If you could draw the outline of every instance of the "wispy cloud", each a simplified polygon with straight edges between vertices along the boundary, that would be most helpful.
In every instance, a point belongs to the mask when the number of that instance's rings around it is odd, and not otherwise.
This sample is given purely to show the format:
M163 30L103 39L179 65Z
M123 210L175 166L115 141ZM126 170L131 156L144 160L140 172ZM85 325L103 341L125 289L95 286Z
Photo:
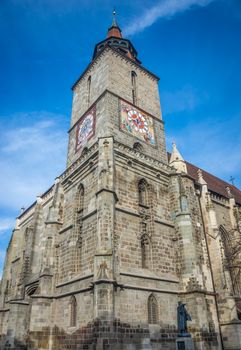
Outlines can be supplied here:
M37 195L46 190L57 175L64 169L65 163L67 139L65 117L61 115L41 111L32 113L9 116L10 121L18 119L18 123L13 122L6 130L0 124L0 130L2 135L0 143L0 169L1 167L0 178L1 185L0 192L0 207L7 209L15 210L24 206L26 207L34 201Z
M28 113L19 113L7 116L0 116L0 132L1 136L0 143L0 215L0 278L5 255L5 249L11 236L11 232L15 225L15 218L19 213L21 207L28 207L31 203L35 201L36 196L44 192L52 184L54 180L64 169L66 160L67 138L67 132L66 134L68 120L65 116L44 111L39 111ZM8 126L6 129L6 123L8 119Z
M186 86L178 90L173 92L165 91L161 93L162 111L164 115L168 115L168 114L186 111L190 111L194 109L199 105L202 101L203 96L201 97L202 94L198 93L190 86ZM206 96L203 97L206 98Z
M191 7L198 6L205 6L216 0L163 0L158 2L155 6L147 9L142 15L137 17L124 29L124 33L126 36L136 34L134 33L140 32L150 26L154 23L160 18L168 18L172 17L178 13L180 13L190 9Z

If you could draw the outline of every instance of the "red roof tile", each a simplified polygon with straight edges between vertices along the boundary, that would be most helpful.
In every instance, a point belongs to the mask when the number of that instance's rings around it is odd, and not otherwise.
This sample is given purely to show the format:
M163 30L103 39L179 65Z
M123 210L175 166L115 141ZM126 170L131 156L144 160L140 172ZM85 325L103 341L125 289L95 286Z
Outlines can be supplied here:
M235 199L236 203L240 204L241 206L241 192L238 188L231 184L226 182L219 178L194 165L186 161L185 161L187 168L188 175L192 177L193 179L198 180L198 172L197 174L198 169L201 169L204 180L207 182L208 188L209 190L222 196L226 198L228 198L228 194L225 187L229 187L231 192ZM168 159L170 159L170 154L168 151Z

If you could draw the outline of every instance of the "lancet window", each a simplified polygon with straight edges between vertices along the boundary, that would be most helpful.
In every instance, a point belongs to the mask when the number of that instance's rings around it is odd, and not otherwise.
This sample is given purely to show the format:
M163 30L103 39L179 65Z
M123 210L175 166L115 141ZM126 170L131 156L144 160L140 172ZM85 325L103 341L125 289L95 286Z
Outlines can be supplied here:
M241 294L241 271L240 256L241 254L240 249L238 244L236 244L233 248L230 235L222 225L219 228L219 230L222 242L225 258L225 266L229 271L232 282L235 295L237 295Z
M151 246L149 237L145 234L143 234L141 238L141 256L142 268L150 268L151 258Z
M145 179L141 179L138 184L139 200L139 204L141 205L148 206L148 185Z
M76 200L76 221L75 219L76 232L79 236L80 235L82 230L82 221L84 205L84 186L81 184L80 184L77 189Z
M132 96L133 104L135 104L136 106L137 102L137 75L133 70L131 73L131 80L132 92Z
M75 327L77 322L77 302L75 296L71 296L70 303L70 327Z
M151 324L157 324L158 322L158 304L156 299L154 295L152 294L151 294L148 299L148 323Z
M76 204L76 208L78 213L82 213L83 212L84 200L84 188L82 184L81 183L78 187L77 192Z
M89 108L90 104L91 92L91 76L89 76L87 82L87 105Z
M226 259L229 259L231 252L231 241L228 233L222 225L221 225L219 229L219 230L221 237L223 245L224 251L224 252Z

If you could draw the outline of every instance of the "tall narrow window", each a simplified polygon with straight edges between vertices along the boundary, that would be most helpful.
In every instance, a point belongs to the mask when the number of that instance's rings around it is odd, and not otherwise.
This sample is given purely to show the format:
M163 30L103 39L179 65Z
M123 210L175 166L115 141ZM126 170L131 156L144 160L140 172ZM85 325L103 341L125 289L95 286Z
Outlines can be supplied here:
M133 70L131 73L131 78L132 92L132 96L133 104L135 104L136 106L137 102L137 75Z
M148 323L151 324L157 324L158 322L158 304L156 299L154 295L152 294L151 294L148 299Z
M150 252L151 250L149 237L145 234L143 234L141 238L141 254L142 264L142 268L149 268L150 266L150 258L151 260Z
M77 210L78 212L82 212L83 211L84 199L84 187L81 183L78 187L77 194Z
M82 222L84 203L84 188L82 184L80 184L77 189L76 200L76 218L75 222L76 228L76 232L78 236L78 241L80 245L81 243L81 237L80 237L82 229Z
M141 179L138 184L139 200L139 204L141 205L148 206L148 185L145 179Z
M87 105L89 108L90 104L91 92L91 76L88 77L87 86Z
M241 268L239 263L240 255L239 245L234 243L237 243L231 240L234 239L234 237L231 238L230 235L222 225L221 225L219 229L220 235L222 242L225 258L225 266L228 271L229 271L232 282L232 284L235 295L237 295L241 294Z
M70 305L70 327L75 327L77 322L77 302L75 296L71 296Z
M219 229L220 234L222 241L224 249L225 256L227 260L230 258L231 258L232 252L232 250L231 241L228 233L222 225L221 225Z

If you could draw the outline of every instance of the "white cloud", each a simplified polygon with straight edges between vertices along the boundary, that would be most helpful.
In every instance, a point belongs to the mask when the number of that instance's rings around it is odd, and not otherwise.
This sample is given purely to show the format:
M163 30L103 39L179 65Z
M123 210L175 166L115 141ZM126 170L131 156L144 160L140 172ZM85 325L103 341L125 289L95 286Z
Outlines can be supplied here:
M178 13L183 12L189 9L194 6L206 6L215 0L161 0L154 6L148 9L140 16L136 18L124 29L124 33L126 36L135 34L135 33L143 31L146 28L150 26L154 23L160 18L165 18L165 17L169 18L173 16Z
M196 93L192 87L186 86L179 90L172 92L165 91L161 93L162 111L164 115L165 115L178 112L186 111L190 111L194 109L195 107L201 103L200 93Z
M0 180L1 184L0 191L0 207L7 209L19 210L22 206L26 207L35 201L36 196L45 191L51 185L55 178L65 168L67 147L66 118L64 116L46 112L36 112L32 113L9 116L9 120L14 122L6 129L0 127L2 135L0 145Z

